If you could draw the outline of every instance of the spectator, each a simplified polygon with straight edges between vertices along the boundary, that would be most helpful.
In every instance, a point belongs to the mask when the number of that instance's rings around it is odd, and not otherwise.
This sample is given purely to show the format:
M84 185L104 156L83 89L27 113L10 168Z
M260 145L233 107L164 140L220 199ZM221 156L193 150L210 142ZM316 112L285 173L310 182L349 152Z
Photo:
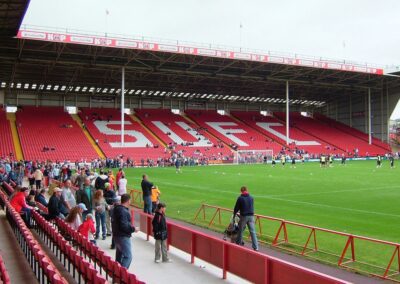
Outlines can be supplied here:
M60 209L60 208L62 205L61 199L62 189L58 188L55 188L53 194L50 199L48 205L48 217L50 220L59 217L57 218L65 219L65 217L62 213Z
M85 172L85 170L86 169L82 168L80 170L80 175L77 176L75 180L74 185L80 189L80 187L81 189L84 183L84 181L87 176Z
M35 180L36 191L37 190L38 192L41 187L42 182L43 178L43 174L41 170L39 168L34 172L33 176Z
M82 188L77 190L76 193L76 201L79 205L79 203L83 203L85 205L86 209L82 214L83 219L85 219L85 216L92 213L93 205L93 201L94 189L91 185L90 179L87 176L84 181L84 184Z
M141 184L142 190L143 199L144 203L144 212L150 214L152 214L152 209L151 194L153 186L154 186L153 183L152 183L148 181L148 177L145 173L142 177L143 177Z
M116 182L117 188L119 191L119 180L120 180L123 173L122 167L121 169L120 167L116 175Z
M161 194L161 193L157 186L155 186L154 188L153 186L151 193L152 208L152 212L153 214L156 210L159 203L159 198Z
M96 244L96 241L93 236L96 232L95 225L94 227L93 215L91 214L87 214L84 222L79 226L78 231L80 234L91 242L95 244Z
M155 238L155 262L158 263L160 262L160 258L162 258L162 261L168 263L172 262L168 257L166 241L168 237L166 220L165 213L166 207L164 203L158 203L156 211L154 217L152 221L154 240Z
M243 232L247 224L249 229L252 242L252 248L258 252L258 242L255 230L254 213L254 202L253 197L251 197L246 186L241 186L241 195L237 199L234 209L233 216L237 216L235 215L240 211L239 231L236 243L243 246Z
M45 193L46 191L45 189L41 189L39 194L36 195L35 200L37 202L41 204L46 207L48 207L48 203L45 197Z
M108 181L110 184L112 189L114 190L115 182L114 184L115 178L113 174L112 170L109 170L107 175L108 177Z
M99 238L100 230L100 226L101 224L102 232L102 239L105 240L106 238L106 214L107 204L103 196L103 191L101 190L97 190L94 195L94 207L95 211L96 229L96 235L95 239L97 240Z
M113 212L113 221L112 225L113 237L115 243L116 249L116 255L115 260L128 270L132 260L131 234L136 231L135 227L131 223L131 216L129 210L130 197L127 193L121 196L121 204L114 207Z
M124 194L126 194L127 188L127 178L126 180L125 175L123 172L118 182L118 195L121 196Z
M107 176L104 174L103 170L100 170L100 175L96 178L95 183L95 188L96 190L101 189L104 191L105 189L105 184L109 181Z
M74 193L71 187L72 187L72 184L70 180L66 180L62 189L62 200L64 205L68 210L69 211L74 207L76 206L76 201Z
M84 207L85 209L87 208L83 205L85 204L79 204L83 206L79 206L80 205L73 207L70 211L70 212L66 218L65 221L67 223L71 226L71 228L77 231L79 227L82 223L82 215L83 209L81 208Z
M20 191L16 193L13 197L10 202L11 206L20 214L21 214L25 222L28 227L31 227L31 210L34 208L26 204L26 197L27 197L29 193L28 189L24 187L20 189Z
M116 198L116 194L115 193L113 189L112 191L110 184L106 182L105 187L106 189L104 193L104 197L108 206L107 205L107 209L105 213L105 219L107 231L107 236L111 236L111 218L109 208L114 202Z

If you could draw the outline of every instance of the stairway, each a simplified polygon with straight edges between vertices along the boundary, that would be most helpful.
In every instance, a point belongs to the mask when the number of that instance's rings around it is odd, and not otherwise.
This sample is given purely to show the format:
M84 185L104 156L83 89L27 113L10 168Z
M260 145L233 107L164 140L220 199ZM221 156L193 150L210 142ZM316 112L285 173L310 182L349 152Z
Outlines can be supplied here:
M77 123L79 127L80 127L90 143L92 145L99 157L103 159L106 158L105 154L95 142L95 141L88 131L86 130L88 129L84 129L82 125L82 121L78 115L76 114L71 114L71 116Z
M7 113L7 119L9 120L11 129L14 147L15 151L16 159L18 160L22 160L24 159L21 145L20 141L16 124L16 117L15 113Z

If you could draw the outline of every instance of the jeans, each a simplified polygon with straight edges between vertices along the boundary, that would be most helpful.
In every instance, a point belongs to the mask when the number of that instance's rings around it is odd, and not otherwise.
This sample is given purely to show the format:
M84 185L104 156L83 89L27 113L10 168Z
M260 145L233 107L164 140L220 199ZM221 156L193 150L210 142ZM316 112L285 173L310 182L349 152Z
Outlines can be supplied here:
M131 240L129 237L125 237L115 236L113 238L115 243L116 249L116 255L115 260L119 263L128 270L132 260L132 255Z
M31 209L27 208L22 208L21 211L21 213L24 213L23 219L26 225L29 227L31 226Z
M106 210L105 213L105 221L107 233L108 234L112 235L111 234L112 229L111 222L110 211L108 210Z
M143 197L144 203L144 213L152 214L152 205L151 196L145 196Z
M242 245L243 241L243 232L247 224L250 234L252 242L252 247L254 250L258 250L258 242L256 233L255 228L254 216L240 216L239 227L239 231L238 236L236 242L237 244Z
M100 226L101 224L102 232L102 237L105 238L106 236L106 213L105 211L100 213L98 212L95 213L96 225L96 238L98 238L100 233Z

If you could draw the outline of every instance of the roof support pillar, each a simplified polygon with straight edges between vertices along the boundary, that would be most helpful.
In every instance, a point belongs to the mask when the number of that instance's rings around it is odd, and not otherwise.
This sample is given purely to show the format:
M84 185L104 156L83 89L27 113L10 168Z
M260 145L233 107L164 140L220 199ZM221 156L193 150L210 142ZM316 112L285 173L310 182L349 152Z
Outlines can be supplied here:
M286 81L286 144L289 145L289 81Z
M371 122L371 91L369 87L368 90L368 131L369 143L371 146L372 142L372 138L371 125L372 127Z
M125 120L124 120L125 96L125 67L122 67L122 71L121 86L121 146L124 146L124 126Z

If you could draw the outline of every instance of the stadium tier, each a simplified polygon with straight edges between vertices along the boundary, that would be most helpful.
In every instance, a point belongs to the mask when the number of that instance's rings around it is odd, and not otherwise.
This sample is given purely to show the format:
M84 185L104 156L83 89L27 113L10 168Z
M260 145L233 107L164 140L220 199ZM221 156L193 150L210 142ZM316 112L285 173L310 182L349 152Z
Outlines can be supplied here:
M361 131L357 129L351 127L343 123L337 121L318 113L315 113L313 117L328 124L329 125L349 134L350 134L367 142L369 141L369 139L368 134ZM376 138L372 137L372 142L373 144L382 148L387 152L391 152L391 150L390 145L387 144Z
M26 106L17 111L16 116L17 127L25 160L68 160L73 161L90 160L98 156L93 147L85 136L80 127L62 107L30 107Z
M186 154L184 155L193 156L199 155L207 157L213 157L226 156L231 154L230 148L226 147L210 134L200 128L199 126L192 123L187 120L180 115L171 113L171 110L153 109L135 109L135 114L146 126L149 129L163 141L168 147L173 148L177 151L182 151Z
M193 110L188 110L184 112L198 124L209 132L229 145L233 145L237 146L237 149L244 150L250 149L255 150L271 149L276 153L280 151L283 146L253 129L249 126L227 115L220 115L215 111Z
M297 128L323 141L328 144L330 148L334 148L339 149L348 153L354 153L357 149L359 157L368 155L373 156L380 154L382 155L387 152L382 148L374 145L370 145L364 140L347 133L311 117L306 117L296 112L290 112L290 124L291 128ZM282 112L275 112L274 115L283 121L286 121L286 114Z
M121 147L121 115L118 109L92 108L84 108L80 110L79 115L94 140L96 140L99 146L107 157L116 157L123 154L125 158L131 158L137 162L142 159L146 160L151 159L155 160L161 157L168 156L163 146L141 125L137 121L133 121L130 116L125 115L125 124L124 147Z
M283 145L286 145L286 127L285 123L271 116L263 116L258 112L232 111L231 114L251 127L264 134ZM296 149L303 150L310 154L330 154L328 153L337 154L344 153L339 150L334 150L329 147L327 143L320 140L294 127L290 127L290 143L289 147L292 151Z
M15 151L13 141L11 129L9 120L7 120L6 115L6 114L3 109L0 109L0 157L5 156L9 156L12 152L14 156L15 155Z

